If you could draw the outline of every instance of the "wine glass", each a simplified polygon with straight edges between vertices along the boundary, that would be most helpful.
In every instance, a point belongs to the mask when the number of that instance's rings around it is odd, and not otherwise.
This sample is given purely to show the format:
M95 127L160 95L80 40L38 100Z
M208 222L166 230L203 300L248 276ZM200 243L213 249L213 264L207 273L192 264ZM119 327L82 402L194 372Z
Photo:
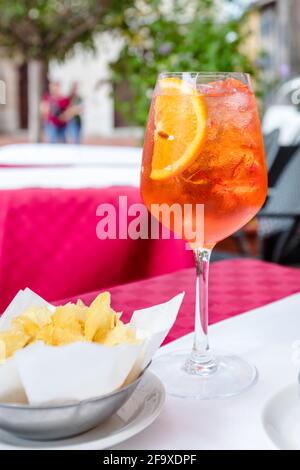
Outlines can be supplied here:
M164 73L159 75L153 95L145 137L141 177L141 191L144 202L151 213L172 231L186 239L194 252L196 263L195 331L192 351L177 351L160 356L154 363L154 369L162 379L169 393L178 396L205 399L236 395L255 383L257 376L256 368L237 355L210 350L207 336L208 322L208 276L211 251L217 242L227 237L251 220L264 203L267 192L267 175L261 130L255 97L252 89L250 75L242 73L218 73L184 72L180 73ZM161 207L168 208L176 207L180 209L171 217L164 217ZM205 208L201 228L196 234L194 228L202 212L197 210L199 206ZM192 210L185 211L187 204Z

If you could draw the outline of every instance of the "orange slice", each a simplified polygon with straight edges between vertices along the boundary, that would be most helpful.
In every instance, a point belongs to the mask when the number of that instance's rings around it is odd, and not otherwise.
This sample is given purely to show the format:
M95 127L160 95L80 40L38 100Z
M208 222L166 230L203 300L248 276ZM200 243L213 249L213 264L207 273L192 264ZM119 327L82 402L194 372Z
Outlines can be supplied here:
M164 78L159 81L159 92L155 99L154 108L154 123L155 127L154 136L154 145L152 161L152 169L150 177L155 180L163 180L178 175L188 167L196 158L200 150L206 134L207 109L203 96L199 95L193 87L180 79L176 78Z

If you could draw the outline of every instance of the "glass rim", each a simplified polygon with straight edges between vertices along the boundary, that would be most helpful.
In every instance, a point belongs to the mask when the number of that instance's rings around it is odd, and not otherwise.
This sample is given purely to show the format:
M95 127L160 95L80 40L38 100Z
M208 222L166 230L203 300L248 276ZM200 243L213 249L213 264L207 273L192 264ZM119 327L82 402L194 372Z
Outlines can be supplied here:
M246 72L241 72L233 71L229 72L213 71L179 71L171 72L167 71L163 71L158 74L159 79L175 77L181 77L183 80L191 78L196 82L199 77L199 80L204 79L216 79L235 78L240 80L247 85L252 88L252 81L251 74Z
M170 71L164 70L166 71L162 71L157 75L185 75L183 74L192 75L212 75L216 76L231 75L238 75L251 76L251 74L247 72L229 71L198 71L194 70L174 71Z

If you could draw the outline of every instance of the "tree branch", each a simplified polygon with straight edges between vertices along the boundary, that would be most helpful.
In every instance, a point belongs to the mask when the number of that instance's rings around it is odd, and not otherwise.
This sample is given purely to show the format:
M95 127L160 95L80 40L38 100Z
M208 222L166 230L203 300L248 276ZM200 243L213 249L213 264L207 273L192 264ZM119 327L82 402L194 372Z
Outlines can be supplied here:
M37 2L33 0L23 0L23 10L13 9L10 0L0 0L0 8L2 8L5 14L0 15L0 35L2 32L1 43L8 46L5 36L9 39L9 44L12 50L18 50L28 58L47 58L56 57L63 58L72 48L78 42L85 43L92 39L94 30L100 29L102 19L111 7L112 11L121 8L131 0L123 0L120 5L117 0L84 0L73 3L67 0L61 2L60 7L56 8L54 3L49 0L41 0ZM29 13L31 9L36 9L40 14L36 17L32 17Z
M92 32L103 17L106 9L111 2L111 0L104 0L92 11L86 13L86 19L80 18L81 22L68 33L64 35L59 37L55 45L57 51L62 50L63 53L67 52L74 44L76 41L76 39L88 32Z

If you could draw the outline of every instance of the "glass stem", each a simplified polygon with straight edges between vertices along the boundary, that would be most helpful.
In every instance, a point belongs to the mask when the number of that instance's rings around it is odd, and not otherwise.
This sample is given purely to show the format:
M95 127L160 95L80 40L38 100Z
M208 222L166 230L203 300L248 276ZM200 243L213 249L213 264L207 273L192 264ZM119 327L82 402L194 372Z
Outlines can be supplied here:
M206 375L215 372L217 365L215 360L209 349L208 334L208 286L209 264L211 250L202 248L196 248L194 252L196 264L196 287L195 310L195 331L193 347L191 355L184 367L186 371L193 374Z
M209 263L211 252L210 250L200 249L195 249L194 253L196 264L196 285L195 308L195 332L193 350L197 355L205 356L209 350L208 334L208 287Z

